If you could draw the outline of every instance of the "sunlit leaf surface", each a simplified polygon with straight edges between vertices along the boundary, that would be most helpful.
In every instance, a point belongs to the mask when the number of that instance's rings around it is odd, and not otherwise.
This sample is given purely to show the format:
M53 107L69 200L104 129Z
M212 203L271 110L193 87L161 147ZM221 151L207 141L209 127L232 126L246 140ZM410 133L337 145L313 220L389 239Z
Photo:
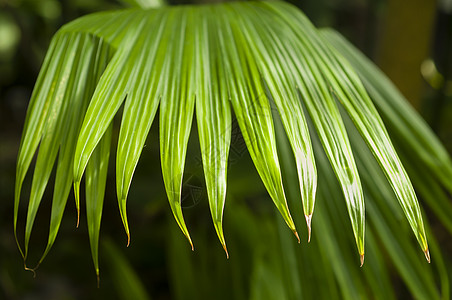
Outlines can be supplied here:
M126 211L127 197L132 178L153 121L158 121L160 156L163 179L170 207L178 225L193 246L182 212L181 194L188 143L195 116L196 120L207 192L213 223L221 243L226 251L226 242L223 231L223 211L225 206L229 149L231 142L231 122L236 120L253 163L269 195L289 229L298 237L284 189L277 140L285 135L289 143L290 154L295 161L302 207L310 235L317 187L322 191L322 208L331 210L344 198L362 265L364 257L365 223L365 199L359 170L368 168L355 141L363 139L381 168L394 192L417 240L429 260L429 254L421 211L411 183L376 109L389 104L383 100L391 97L380 83L374 85L369 67L363 67L343 42L330 33L320 33L299 10L285 3L273 2L248 2L213 5L168 7L148 10L134 9L88 15L64 26L53 39L34 90L27 115L17 165L14 224L16 234L22 185L33 157L37 153L25 229L25 245L18 247L26 260L34 220L54 165L58 161L48 247L45 256L55 240L71 185L75 187L76 209L80 211L80 185L86 168L86 198L87 218L94 263L98 273L98 242L113 120L119 114L120 126L116 156L116 188L120 214L130 242L130 233ZM424 164L432 173L439 171L439 181L450 189L450 160L446 154L429 146L429 134L418 143L413 138L405 137L414 145L421 145ZM325 228L333 226L349 230L348 225L337 221L333 212L331 218L319 217L319 234L328 255L334 256L343 251L340 240ZM386 208L371 206L373 222L380 225L368 240L374 245L374 234L397 240L377 216L398 214L391 201ZM358 293L353 286L347 286L347 276L353 276L342 262L332 258L334 272L345 279L341 284L344 298ZM253 276L257 299L265 285L273 280L268 265L262 264ZM396 125L398 116L390 115L390 109L382 110L384 120L388 119L391 126L400 127L400 135L413 130L425 131L424 127L410 128L409 120ZM317 159L324 167L328 161L338 181L330 173L327 181L317 182ZM328 195L327 186L338 184L344 196ZM275 131L275 121L282 124L281 130ZM441 201L434 210L449 205ZM315 129L315 136L308 130L308 123ZM312 148L314 138L321 147ZM275 283L275 290L283 288ZM349 117L340 114L343 109ZM293 288L292 294L301 293Z

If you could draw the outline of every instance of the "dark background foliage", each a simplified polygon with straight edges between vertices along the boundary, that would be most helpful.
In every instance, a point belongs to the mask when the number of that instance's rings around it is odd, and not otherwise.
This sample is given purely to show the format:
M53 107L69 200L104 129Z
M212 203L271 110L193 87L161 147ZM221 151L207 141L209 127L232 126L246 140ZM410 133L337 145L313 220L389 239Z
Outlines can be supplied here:
M39 299L114 298L121 297L121 276L128 274L126 270L115 270L109 261L125 259L144 284L146 292L156 299L170 299L174 296L169 279L168 256L176 228L166 201L160 169L157 128L153 127L135 175L129 198L129 217L132 234L131 246L125 249L126 239L120 220L115 197L114 168L110 168L101 234L101 287L97 290L83 213L80 228L75 229L76 213L71 194L56 244L34 278L31 272L25 271L13 237L12 219L16 157L27 106L39 69L52 35L64 24L87 13L124 7L124 2L109 0L0 0L0 299ZM300 7L317 26L329 26L338 30L375 61L396 84L434 129L448 149L452 150L452 43L452 11L446 2L412 0L408 6L404 0L310 0L290 2ZM253 167L239 132L233 130L228 192L248 206L263 222L274 209L269 201L259 201L267 195ZM198 145L195 134L190 141L182 200L185 214L195 235L216 241L203 186L204 182L200 165ZM45 245L50 211L51 193L47 191L40 209L31 241L32 249L31 261L36 261ZM206 253L202 246L193 255L196 262L204 255L224 256L218 243ZM407 292L402 284L398 286L400 296ZM431 225L440 237L442 228L435 228L434 220ZM224 230L228 234L228 221ZM236 251L240 251L240 245L236 245Z

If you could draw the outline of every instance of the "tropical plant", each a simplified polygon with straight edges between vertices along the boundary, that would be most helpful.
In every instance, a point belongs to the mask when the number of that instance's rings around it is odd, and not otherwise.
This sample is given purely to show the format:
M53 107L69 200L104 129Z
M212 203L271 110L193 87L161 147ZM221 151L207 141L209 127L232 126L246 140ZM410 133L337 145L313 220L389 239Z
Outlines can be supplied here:
M288 4L280 2L241 2L211 5L164 7L156 9L132 9L88 15L66 25L54 36L37 81L28 110L17 162L14 225L16 240L23 258L27 259L31 233L36 214L56 161L56 173L48 242L39 265L54 243L70 191L73 184L78 216L80 208L80 186L84 172L88 229L95 268L99 275L98 244L114 117L122 112L116 157L116 187L120 212L129 243L130 235L126 211L126 200L132 178L152 123L158 111L161 161L164 183L170 206L177 223L193 248L193 244L183 217L180 197L188 142L195 113L208 199L215 230L227 254L222 222L226 196L226 187L232 122L236 120L256 169L274 203L291 231L298 237L296 227L289 210L283 185L285 179L291 206L298 207L294 200L301 196L302 208L308 229L308 242L311 237L311 221L319 227L319 248L331 261L334 275L344 296L351 297L367 293L350 286L346 279L358 271L347 270L344 264L352 259L344 251L340 233L347 225L343 221L344 210L338 203L342 197L332 191L342 191L362 265L364 260L365 220L364 199L366 194L368 214L372 223L370 243L374 252L379 242L384 243L391 258L410 289L419 295L439 297L432 274L423 272L427 267L414 263L410 238L397 229L402 211L429 263L430 257L420 206L403 162L425 202L452 234L451 205L445 190L452 192L452 166L449 156L423 122L382 74L336 33L315 28L301 12ZM285 252L274 263L285 266L294 276L294 281L281 284L278 290L286 291L289 299L305 293L295 287L301 276L295 253L289 240L281 238ZM17 230L22 185L36 151L37 155L27 212L24 247L20 246ZM380 288L388 283L375 282L370 288L374 294L394 298L390 291ZM317 169L322 179L318 186L322 212L313 216L317 187ZM448 297L447 273L439 267L444 297ZM370 268L376 272L382 265L378 252ZM437 259L441 262L441 254L434 239L430 243ZM366 273L366 282L373 282L371 271ZM298 197L292 192L297 183L300 188ZM298 174L298 181L293 184L293 171ZM337 188L330 165L339 183ZM393 204L396 197L402 210ZM281 176L280 158L284 172ZM389 136L395 141L396 150Z

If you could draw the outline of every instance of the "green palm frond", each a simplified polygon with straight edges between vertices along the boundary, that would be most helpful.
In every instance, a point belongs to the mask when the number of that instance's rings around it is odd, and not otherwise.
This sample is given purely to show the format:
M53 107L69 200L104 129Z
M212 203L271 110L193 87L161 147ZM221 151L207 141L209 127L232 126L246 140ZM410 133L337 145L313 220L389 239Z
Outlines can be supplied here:
M199 255L191 255L175 226L171 226L170 242L168 246L171 286L177 299L211 298L224 299L401 299L409 292L413 299L450 299L450 270L447 250L443 243L449 237L440 228L438 220L450 231L448 223L452 218L449 181L446 175L450 173L452 164L443 147L433 133L378 68L337 33L328 28L320 33L346 58L358 73L386 125L397 151L429 213L430 219L436 223L433 230L426 226L429 237L429 248L433 256L432 265L426 265L414 246L410 227L384 174L350 119L343 115L344 122L354 153L365 193L367 213L366 232L366 264L362 269L357 268L352 239L347 239L351 229L344 230L349 223L339 185L315 133L311 136L315 153L319 177L316 214L313 223L317 234L308 247L296 247L282 220L276 213L274 217L254 207L250 209L243 201L243 197L260 198L262 193L244 188L237 181L247 181L246 185L255 180L246 176L230 181L230 189L225 216L229 247L234 259L226 262L219 252L211 249L216 243L210 240L209 229L193 223ZM292 156L290 143L277 111L272 111L275 124L275 132L287 198L292 211L302 211L296 175L297 171ZM305 218L299 214L294 214L295 225L302 224ZM307 119L309 129L313 128L311 120Z
M89 15L64 26L53 39L34 90L27 114L17 165L14 222L15 238L23 182L39 145L27 214L24 247L18 246L25 260L28 253L30 236L37 211L55 163L57 170L48 244L41 261L54 243L72 183L74 187L77 210L80 211L80 184L85 171L87 218L94 263L98 274L97 251L103 200L114 117L123 109L116 155L116 184L120 213L129 241L130 237L126 211L127 194L148 133L158 110L161 164L165 188L171 209L178 225L193 246L182 212L181 191L188 141L195 113L210 208L214 225L221 243L227 253L222 223L225 200L232 117L236 118L253 162L270 196L290 230L299 238L286 201L277 149L271 102L275 104L295 160L304 213L309 230L309 240L317 186L317 168L307 122L311 120L343 192L362 265L364 254L365 211L363 189L346 127L339 109L344 108L386 176L415 235L428 260L429 252L420 208L410 180L394 148L383 123L367 92L375 93L371 81L363 84L355 71L356 65L345 59L330 36L319 32L300 11L288 4L277 2L244 2L213 5L168 7L147 10L133 9ZM441 173L441 178L445 183L448 174ZM435 153L441 160L445 153ZM386 96L375 92L377 98Z

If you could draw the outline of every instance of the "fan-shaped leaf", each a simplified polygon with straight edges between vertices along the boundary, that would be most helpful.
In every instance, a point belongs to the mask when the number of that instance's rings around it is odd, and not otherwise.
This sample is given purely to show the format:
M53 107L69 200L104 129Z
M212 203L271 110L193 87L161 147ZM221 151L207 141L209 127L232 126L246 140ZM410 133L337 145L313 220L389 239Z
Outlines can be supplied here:
M183 174L195 103L202 158L212 219L221 243L225 246L222 224L226 193L227 163L231 137L231 105L253 162L269 194L289 228L297 235L284 193L269 98L275 103L296 162L304 212L309 225L314 206L317 177L311 142L306 122L312 121L344 195L357 246L362 259L364 252L364 205L362 188L346 129L336 103L337 98L353 121L387 176L422 248L427 254L427 246L419 205L408 177L397 156L382 122L364 87L350 65L298 10L287 4L276 2L259 2L196 6L181 6L150 10L134 9L96 14L79 19L63 27L53 41L34 92L27 117L17 165L14 219L14 229L16 233L21 187L33 156L41 141L34 174L25 231L25 250L22 254L26 258L32 224L60 148L54 194L50 234L45 256L55 240L72 179L74 183L77 209L79 210L79 187L86 165L91 161L87 175L87 206L93 259L98 272L97 248L110 135L112 121L125 101L116 156L117 191L120 213L126 232L130 236L126 212L126 200L132 177L157 109L160 104L159 123L161 164L164 182L170 206L177 223L191 243L182 213L181 196ZM430 172L441 171L438 178L445 183L452 169L436 166L438 161L423 155L423 161ZM377 100L385 97L381 85L373 86L365 83L371 93L376 89ZM324 228L337 223L323 219ZM420 143L427 154L429 148L426 140ZM435 151L440 161L445 161L443 152ZM64 173L69 165L73 165L73 174ZM341 266L338 262L334 267L339 275ZM304 118L303 105L311 118ZM329 209L338 204L328 202ZM419 145L410 138L411 146Z

